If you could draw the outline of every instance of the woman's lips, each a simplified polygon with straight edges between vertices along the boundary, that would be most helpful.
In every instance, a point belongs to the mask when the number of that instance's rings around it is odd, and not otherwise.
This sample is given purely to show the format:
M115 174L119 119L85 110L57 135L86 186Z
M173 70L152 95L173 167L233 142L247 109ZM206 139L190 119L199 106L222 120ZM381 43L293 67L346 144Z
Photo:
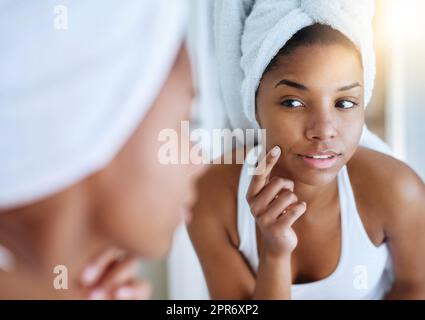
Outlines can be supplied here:
M340 155L330 155L325 158L314 158L311 156L305 156L299 155L299 156L304 162L306 164L310 167L314 169L329 169L333 167L336 163Z

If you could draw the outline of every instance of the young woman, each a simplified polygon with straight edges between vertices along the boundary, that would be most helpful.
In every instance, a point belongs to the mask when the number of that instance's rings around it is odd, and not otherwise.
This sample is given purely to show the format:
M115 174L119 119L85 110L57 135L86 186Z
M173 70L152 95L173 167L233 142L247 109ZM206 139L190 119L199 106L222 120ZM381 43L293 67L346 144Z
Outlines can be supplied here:
M261 79L256 96L256 118L261 128L266 129L267 145L256 147L248 152L247 157L253 157L257 148L265 147L268 153L264 159L254 159L267 166L264 174L248 176L248 164L212 165L199 181L199 198L194 208L194 216L189 228L189 233L203 268L211 297L217 299L378 299L386 298L425 299L425 277L422 270L425 260L425 187L423 181L405 164L384 154L358 146L364 123L364 84L362 60L358 49L346 36L332 28L321 24L315 24L298 31L284 46L269 64Z
M31 41L22 43L9 36L10 45L1 60L17 69L22 64L28 67L25 74L18 73L18 82L13 82L13 75L1 77L2 83L19 88L19 99L2 88L1 132L0 149L10 151L1 155L0 210L0 277L9 280L0 282L0 297L44 297L51 297L63 293L76 298L130 299L147 298L146 287L134 277L138 258L153 259L165 256L169 250L174 230L189 214L189 209L194 200L194 179L200 174L201 166L189 165L164 165L157 159L161 143L157 137L164 128L176 130L179 135L181 121L189 119L194 91L189 58L184 41L185 17L182 7L170 8L168 2L159 1L154 4L134 3L124 5L102 4L102 13L96 25L87 13L94 12L99 2L70 4L75 22L74 29L61 32L38 25L37 19L31 20L37 35L30 57L26 56L25 46L31 46ZM55 290L54 278L60 275L55 266L66 267L67 276L62 290ZM30 7L11 8L9 23ZM61 51L85 43L84 48L64 56ZM38 7L37 14L51 16L51 7ZM16 50L23 54L5 61L9 52ZM148 27L151 32L140 39L140 31ZM97 268L83 272L92 262ZM47 141L37 138L47 131ZM18 293L13 279L23 291ZM96 28L109 28L99 33ZM27 137L27 128L34 128ZM25 281L34 277L38 282ZM46 167L44 160L52 162ZM51 47L52 42L60 47ZM115 264L107 268L112 260ZM34 56L39 58L35 65Z

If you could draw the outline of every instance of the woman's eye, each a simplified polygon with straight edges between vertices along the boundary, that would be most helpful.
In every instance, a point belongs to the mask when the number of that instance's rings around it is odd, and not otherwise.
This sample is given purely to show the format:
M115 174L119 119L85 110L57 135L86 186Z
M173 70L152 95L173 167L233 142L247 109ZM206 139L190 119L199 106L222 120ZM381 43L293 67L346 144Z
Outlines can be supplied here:
M342 100L337 102L336 107L343 109L351 109L357 106L358 104L354 102L347 100Z
M302 107L303 105L303 103L297 100L292 99L288 99L281 102L281 105L288 108L295 108Z

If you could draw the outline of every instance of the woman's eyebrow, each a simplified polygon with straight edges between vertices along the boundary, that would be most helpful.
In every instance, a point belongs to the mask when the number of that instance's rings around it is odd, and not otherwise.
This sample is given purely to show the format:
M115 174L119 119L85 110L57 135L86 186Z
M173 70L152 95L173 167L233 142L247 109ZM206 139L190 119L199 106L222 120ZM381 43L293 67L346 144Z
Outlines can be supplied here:
M309 89L305 86L299 83L285 79L284 79L280 81L275 85L275 89L276 88L279 86L284 85L295 88L301 90L305 91L309 91Z
M353 83L353 84L342 87L337 90L338 92L351 90L352 89L356 87L361 87L361 85L357 82L355 83Z
M307 87L304 85L290 80L285 79L281 80L275 85L275 89L276 88L279 86L284 85L295 88L301 90L305 91L309 91L308 87ZM355 83L345 86L342 87L337 89L338 92L351 90L352 89L357 87L361 87L360 83L359 82L355 82Z

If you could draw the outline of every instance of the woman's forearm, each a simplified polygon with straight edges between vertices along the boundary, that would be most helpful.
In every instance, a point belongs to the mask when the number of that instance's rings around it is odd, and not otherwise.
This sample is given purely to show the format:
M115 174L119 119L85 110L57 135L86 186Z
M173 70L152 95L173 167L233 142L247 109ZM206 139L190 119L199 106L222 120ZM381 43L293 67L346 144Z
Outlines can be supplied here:
M291 286L292 282L291 269L291 254L283 257L274 257L264 254L260 259L259 267L256 280L256 284L253 299L262 300L284 300L291 299Z

